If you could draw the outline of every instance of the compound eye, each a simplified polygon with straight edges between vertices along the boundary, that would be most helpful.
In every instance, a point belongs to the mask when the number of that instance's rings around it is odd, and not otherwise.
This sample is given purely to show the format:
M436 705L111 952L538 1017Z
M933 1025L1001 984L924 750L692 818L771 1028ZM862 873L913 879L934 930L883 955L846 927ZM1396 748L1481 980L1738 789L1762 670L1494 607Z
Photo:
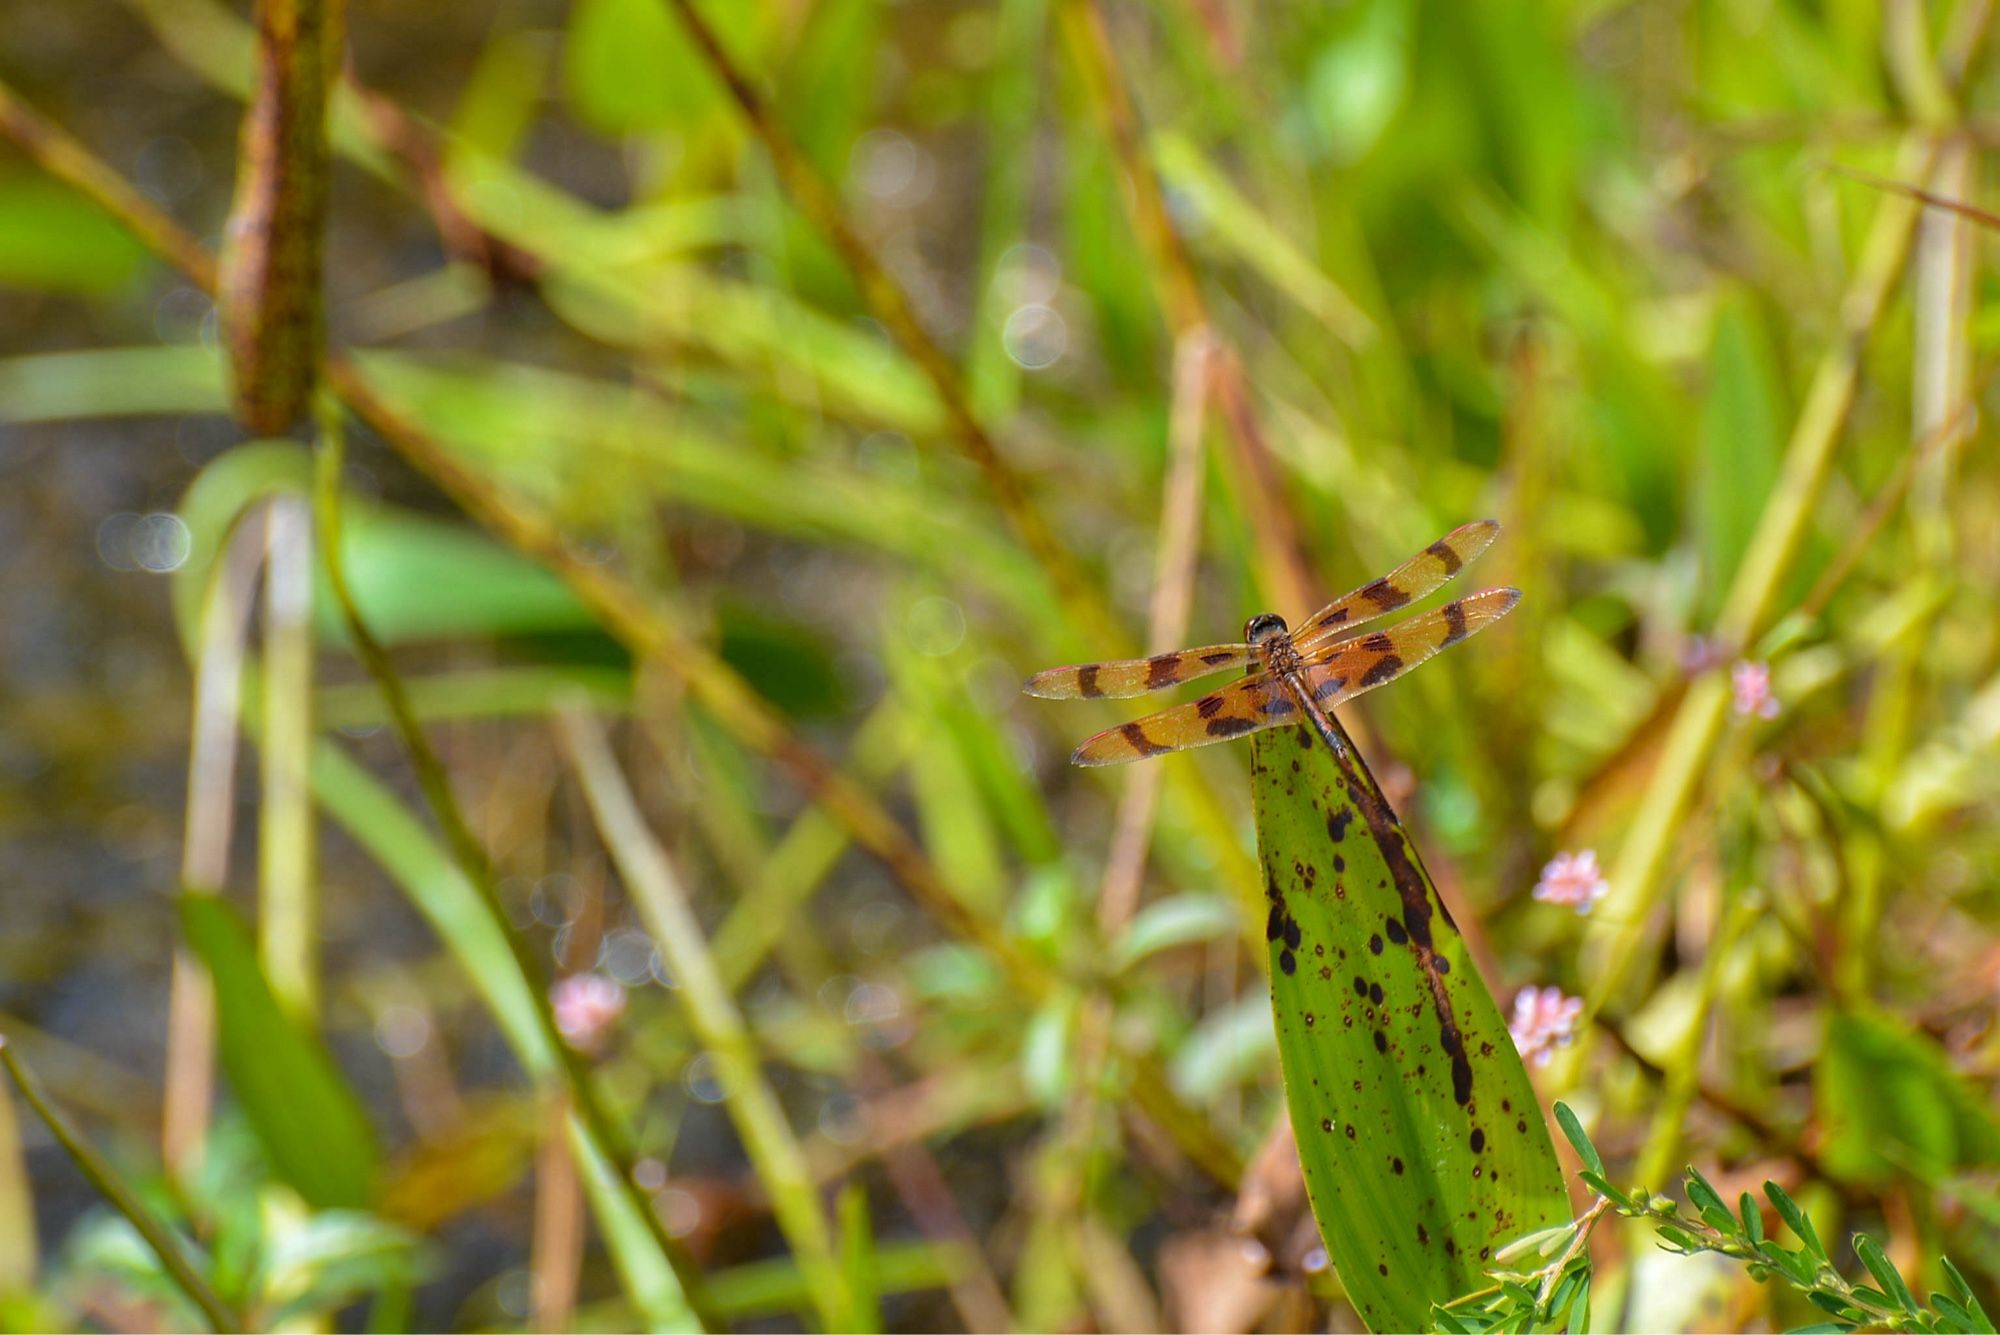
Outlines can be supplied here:
M1253 617L1246 623L1244 632L1246 643L1258 644L1269 640L1286 632L1287 624L1282 617L1267 612Z

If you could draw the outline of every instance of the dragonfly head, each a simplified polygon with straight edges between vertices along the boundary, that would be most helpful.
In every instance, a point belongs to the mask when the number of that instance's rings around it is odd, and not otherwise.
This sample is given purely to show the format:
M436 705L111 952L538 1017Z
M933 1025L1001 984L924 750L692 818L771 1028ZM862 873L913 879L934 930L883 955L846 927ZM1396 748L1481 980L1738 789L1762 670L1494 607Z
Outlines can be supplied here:
M1253 617L1247 621L1244 630L1245 642L1255 647L1261 647L1287 634L1288 628L1284 619L1276 614L1264 613Z

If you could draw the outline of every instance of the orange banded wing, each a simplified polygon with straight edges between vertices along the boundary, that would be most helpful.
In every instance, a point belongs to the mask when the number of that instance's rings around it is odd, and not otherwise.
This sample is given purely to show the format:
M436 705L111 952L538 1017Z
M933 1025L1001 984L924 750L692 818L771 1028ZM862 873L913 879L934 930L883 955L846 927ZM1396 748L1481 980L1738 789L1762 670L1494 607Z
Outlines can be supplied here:
M1366 622L1422 598L1447 581L1491 544L1500 529L1496 520L1480 520L1459 527L1385 575L1331 603L1293 630L1293 640L1304 652L1309 642Z
M1239 680L1216 692L1100 733L1080 745L1070 758L1075 765L1092 766L1116 764L1236 738L1266 728L1297 720L1301 714L1296 700L1284 682L1265 674Z
M1508 613L1521 598L1518 589L1494 587L1437 607L1390 629L1357 638L1333 642L1305 655L1308 664L1303 674L1308 693L1322 710L1329 710L1363 692L1397 678L1445 648L1464 639Z
M1026 694L1042 698L1129 698L1229 669L1246 666L1255 659L1255 651L1245 644L1211 646L1157 655L1150 658L1051 668L1032 676L1023 688Z

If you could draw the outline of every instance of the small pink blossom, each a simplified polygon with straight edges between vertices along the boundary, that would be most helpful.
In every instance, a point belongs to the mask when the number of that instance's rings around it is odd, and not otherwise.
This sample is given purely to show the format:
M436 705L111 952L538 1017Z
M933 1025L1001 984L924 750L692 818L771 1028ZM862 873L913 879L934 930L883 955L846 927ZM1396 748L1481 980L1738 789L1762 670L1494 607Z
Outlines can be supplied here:
M1772 690L1769 664L1743 660L1737 662L1732 669L1733 708L1737 715L1747 718L1753 716L1769 719L1775 718L1780 711L1780 704Z
M1587 849L1577 853L1560 853L1545 866L1532 892L1535 899L1575 908L1579 914L1588 913L1591 907L1609 892L1610 886L1599 865L1594 851Z
M1546 1066L1557 1049L1568 1045L1575 1039L1584 1004L1581 998L1567 996L1554 986L1539 988L1529 986L1522 989L1515 998L1514 1012L1509 1022L1509 1031L1524 1059L1536 1067Z
M585 1052L594 1052L602 1045L610 1029L624 1009L626 998L624 989L613 979L597 973L582 973L563 978L551 990L551 1003L558 1029L572 1047Z

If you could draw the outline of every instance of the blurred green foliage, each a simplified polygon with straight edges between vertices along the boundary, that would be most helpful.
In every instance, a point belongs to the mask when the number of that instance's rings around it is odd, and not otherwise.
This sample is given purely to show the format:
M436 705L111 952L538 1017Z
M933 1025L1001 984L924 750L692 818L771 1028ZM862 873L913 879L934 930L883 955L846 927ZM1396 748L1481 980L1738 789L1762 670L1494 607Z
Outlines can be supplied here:
M334 103L328 319L370 385L439 455L392 431L354 434L342 562L440 750L517 930L551 975L603 974L626 1000L592 1059L665 1228L710 1279L711 1315L806 1322L823 1294L769 1227L771 1200L720 1112L732 1097L696 1040L542 716L580 698L619 720L616 753L687 890L816 1179L851 1311L894 1327L1303 1329L1345 1319L1284 1158L1243 747L1163 760L1136 914L1102 921L1097 893L1139 780L1062 765L1073 742L1138 710L1021 701L1029 670L1136 649L1150 624L1175 388L1175 262L1139 208L1154 180L1244 411L1210 394L1189 643L1231 638L1248 613L1350 588L1460 521L1492 513L1507 529L1479 577L1527 590L1507 623L1346 713L1500 1000L1535 982L1604 1002L1536 1080L1573 1104L1613 1166L1697 1163L1725 1198L1773 1179L1834 1238L1874 1233L1916 1289L1996 1295L2000 953L2000 480L1980 422L2000 317L1974 225L1825 168L1833 162L1978 200L1996 113L1984 6L1728 0L1254 5L1235 0L832 0L699 6L768 115L756 126L664 0L528 0L493 11L350 3L354 78ZM198 619L231 532L309 484L304 454L232 434L207 300L95 207L12 155L0 164L0 527L20 556L0 572L1 859L28 868L0 968L0 1022L140 1182L160 1182L157 1112L87 1054L164 1049L174 856L97 860L178 819L186 679L130 668L137 645L175 654L164 569L189 661L213 652ZM287 1089L234 1088L212 1138L244 1172L240 1227L206 1196L177 1211L247 1314L332 1313L368 1294L377 1327L682 1324L692 1316L662 1249L572 1121L525 973L413 792L410 768L322 590L311 796L341 836L321 850L325 1068L273 1027ZM0 56L0 76L196 235L213 239L226 209L251 29L218 0L87 0ZM29 1184L39 1211L33 1295L0 1302L10 1326L69 1325L172 1300L27 1124L0 1146L0 1188ZM895 340L883 300L767 148L793 142L954 367L1002 461L1105 610L1086 616L1010 519L934 375ZM1669 1257L1636 1233L1600 1251L1594 1313L1611 1327L1726 1327L1813 1319L1795 1295ZM308 1211L273 1106L362 1107L383 1154L368 1214ZM1551 854L1588 848L1614 870L1613 898L1586 920L1529 893ZM243 1256L292 1228L342 1276L258 1287ZM605 580L687 638L690 654L661 656L599 599ZM1134 117L1127 137L1082 36L1099 17ZM1768 659L1775 717L1731 707L1735 662ZM89 891L142 929L79 933L55 908ZM851 777L864 807L796 783L804 747ZM716 667L774 707L777 735L718 701ZM241 848L227 890L273 903ZM450 468L498 506L471 522ZM1650 821L1662 855L1619 860Z

